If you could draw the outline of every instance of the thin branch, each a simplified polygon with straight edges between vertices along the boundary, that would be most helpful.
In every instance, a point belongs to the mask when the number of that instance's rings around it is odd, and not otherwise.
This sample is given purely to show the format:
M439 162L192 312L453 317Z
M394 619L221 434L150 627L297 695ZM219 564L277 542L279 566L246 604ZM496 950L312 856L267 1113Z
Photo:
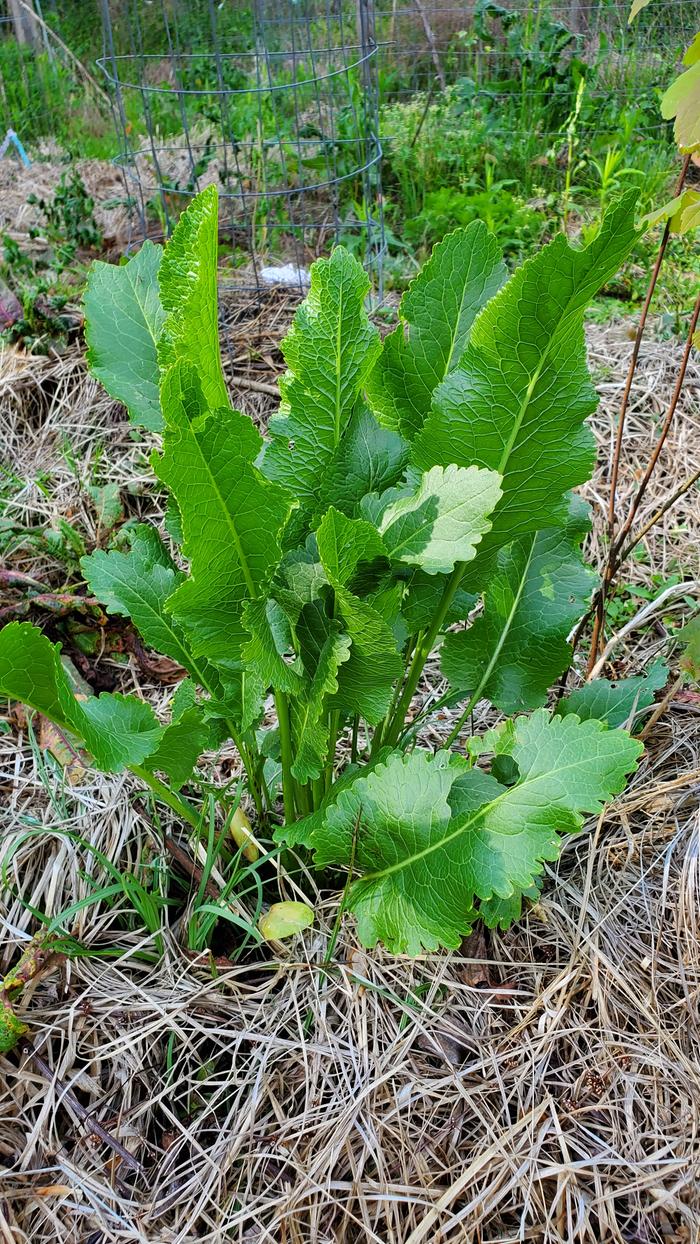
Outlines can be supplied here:
M663 503L654 513L650 519L639 530L628 543L619 555L620 564L625 561L633 549L656 524L668 510L700 480L700 469L684 481Z
M627 519L619 534L611 552L611 560L617 561L617 554L626 537L629 533L671 427L682 389L700 313L700 292L699 290L692 314L684 351L671 400L662 429L647 466L644 476L639 485Z
M700 312L700 295L699 291L692 314L684 350L670 403L659 437L650 457L643 479L640 483L626 520L617 537L610 547L601 585L596 596L594 604L595 616L587 669L589 677L596 660L604 630L606 601L613 581L622 562L621 550L629 533L670 430L683 386Z
M642 309L636 333L621 404L611 474L608 519L608 534L612 543L615 529L615 505L624 430L630 395L650 306L669 239L671 222L669 217L666 223ZM684 160L674 192L674 198L680 194L686 178L692 155L688 154Z
M587 682L600 676L611 653L617 644L657 612L660 606L671 600L700 590L700 580L692 580L687 582L671 585L663 591L653 600L648 602L617 632L613 635L606 645L600 657L587 674Z

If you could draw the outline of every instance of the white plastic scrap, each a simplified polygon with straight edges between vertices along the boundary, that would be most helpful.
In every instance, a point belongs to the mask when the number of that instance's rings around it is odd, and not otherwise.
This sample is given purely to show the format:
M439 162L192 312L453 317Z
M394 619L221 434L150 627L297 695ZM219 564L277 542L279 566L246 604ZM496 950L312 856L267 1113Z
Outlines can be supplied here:
M308 270L293 264L289 263L279 267L263 267L260 273L262 280L271 285L280 285L290 287L309 286L311 277Z

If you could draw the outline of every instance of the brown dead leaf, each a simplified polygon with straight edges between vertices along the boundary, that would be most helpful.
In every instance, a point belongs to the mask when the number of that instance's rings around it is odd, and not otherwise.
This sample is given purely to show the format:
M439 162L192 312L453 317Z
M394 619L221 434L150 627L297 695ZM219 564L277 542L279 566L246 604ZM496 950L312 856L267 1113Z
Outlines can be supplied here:
M51 722L46 718L40 717L39 745L42 750L49 751L63 768L68 782L72 786L78 786L83 782L89 763L89 759L87 755L70 735L60 727ZM82 694L77 694L75 698L84 701L87 697Z

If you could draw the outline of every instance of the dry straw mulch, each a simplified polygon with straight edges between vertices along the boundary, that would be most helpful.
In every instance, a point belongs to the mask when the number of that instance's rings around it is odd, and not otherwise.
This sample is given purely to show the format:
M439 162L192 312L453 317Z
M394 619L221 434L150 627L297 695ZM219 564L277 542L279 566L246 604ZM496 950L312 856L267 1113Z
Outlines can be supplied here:
M0 1239L41 1244L240 1242L244 1244L327 1244L342 1242L537 1244L689 1244L700 1237L700 942L700 740L698 701L684 691L654 730L643 764L627 792L582 834L568 841L557 869L548 871L542 901L508 934L473 935L458 952L409 961L358 948L351 918L345 919L330 964L326 962L339 896L319 894L316 927L280 951L216 967L186 952L186 912L163 930L164 954L156 966L143 960L154 939L105 902L77 912L70 931L93 956L56 963L22 998L38 1060L17 1052L0 1058ZM0 971L35 926L31 908L53 915L86 898L107 875L90 846L126 872L169 868L159 830L136 799L132 779L102 778L62 792L22 732L0 736L4 855L13 848L4 879L5 940ZM118 479L129 512L159 520L159 499L148 487L147 450L85 372L80 358L23 362L7 358L0 389L1 432L11 469L26 483L5 510L36 525L73 510L91 539L101 536L84 484ZM645 349L629 427L621 492L629 496L670 394L678 347L652 341ZM700 516L696 492L666 517L629 573L641 585L678 567L690 579L700 571ZM591 361L602 399L594 427L606 463L630 340L624 330L593 328L589 334ZM700 368L695 361L649 508L699 464ZM279 364L274 334L232 324L233 374L262 383ZM615 673L636 672L667 647L663 618L685 606L676 598L660 609L653 632L630 633L613 651ZM15 550L14 566L57 584L55 568L28 546ZM262 422L274 403L267 393L248 388L235 395ZM603 465L588 491L598 528L607 495ZM134 665L121 680L159 702L160 691ZM142 1174L93 1135L94 1120L126 1149ZM445 718L423 736L430 744L450 725ZM421 694L439 694L436 672Z

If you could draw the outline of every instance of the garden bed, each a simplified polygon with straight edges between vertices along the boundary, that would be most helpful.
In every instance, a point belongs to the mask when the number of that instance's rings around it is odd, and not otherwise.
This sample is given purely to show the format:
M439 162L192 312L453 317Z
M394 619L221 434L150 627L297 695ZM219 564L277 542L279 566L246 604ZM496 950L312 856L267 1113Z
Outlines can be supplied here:
M81 953L56 957L22 997L32 1048L0 1057L0 1165L5 1167L0 1223L10 1239L52 1243L240 1241L257 1242L462 1241L691 1241L700 1224L696 1175L700 1121L698 892L700 888L697 795L700 779L700 696L681 689L649 737L645 758L624 794L585 833L569 838L538 903L507 933L475 933L455 952L409 960L360 949L350 916L336 929L339 895L318 892L315 927L282 947L244 950L236 928L222 932L214 959L188 946L187 923L195 901L203 848L191 855L183 828L149 812L131 777L91 776L62 790L56 769L14 714L0 738L0 778L5 804L3 842L14 847L5 878L6 919L13 944L36 930L31 908L53 915L74 906L70 927ZM58 530L66 518L90 550L102 538L103 517L92 489L116 481L124 516L162 522L161 499L152 489L148 457L154 438L136 433L91 377L78 350L42 360L6 353L0 392L2 435L12 479L4 498L5 523ZM277 404L269 389L282 366L276 343L289 322L289 306L271 296L267 307L229 314L231 353L224 358L235 403L263 423ZM613 629L620 630L646 601L700 564L700 511L691 493L643 540L644 555L629 565ZM620 487L621 509L639 479L670 397L681 346L652 338L644 346L628 423ZM87 903L95 886L111 879L105 860L134 877L147 871L164 894L173 872L182 878L179 905L170 908L157 964L144 961L155 940L142 921L126 919L124 898ZM625 323L588 329L589 360L602 400L593 422L603 465L608 463L631 342ZM700 463L700 367L694 358L659 470L639 522ZM142 694L158 710L170 688L164 672L127 651L91 655L81 670L89 680ZM667 629L684 607L681 588L612 650L613 675L636 673L667 648ZM58 592L70 586L69 562L19 538L9 546L3 563ZM595 546L604 528L608 466L602 465L586 492L593 509ZM238 759L232 746L216 759L218 778L235 776ZM423 740L435 744L452 726L446 710ZM435 696L439 672L429 666L419 695Z

